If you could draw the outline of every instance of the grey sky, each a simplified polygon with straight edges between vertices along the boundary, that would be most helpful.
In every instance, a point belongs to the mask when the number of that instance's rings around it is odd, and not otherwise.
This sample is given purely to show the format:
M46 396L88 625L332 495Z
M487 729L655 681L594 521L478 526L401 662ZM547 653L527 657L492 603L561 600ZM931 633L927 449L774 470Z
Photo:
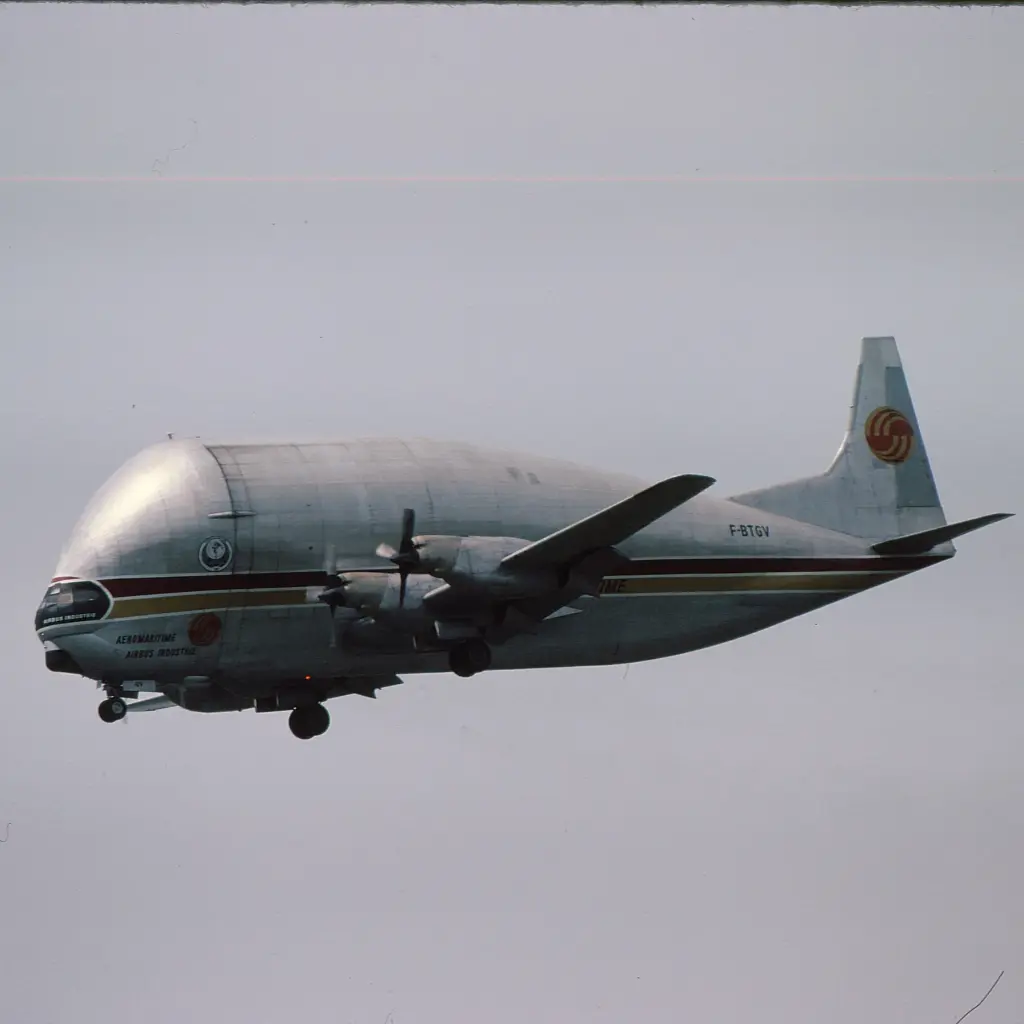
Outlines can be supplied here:
M64 539L89 495L124 458L170 431L227 438L397 433L471 439L645 474L711 473L723 495L824 468L841 440L861 335L896 335L948 516L1024 510L1020 331L1024 318L1024 12L1018 9L490 8L180 8L0 7L0 330L3 346L0 458L7 487L6 692L0 715L0 865L0 1018L25 1024L215 1021L395 1022L700 1020L738 1022L955 1021L1005 968L1007 976L972 1021L1015 1021L1024 1010L1024 744L1019 579L1024 566L1017 519L963 541L955 562L734 644L669 661L616 669L416 679L371 701L335 700L326 738L298 744L278 716L158 714L103 727L89 683L46 673L30 621ZM464 178L671 176L973 178L975 182L513 183ZM443 176L443 183L200 182L195 178ZM25 182L48 176L136 181Z

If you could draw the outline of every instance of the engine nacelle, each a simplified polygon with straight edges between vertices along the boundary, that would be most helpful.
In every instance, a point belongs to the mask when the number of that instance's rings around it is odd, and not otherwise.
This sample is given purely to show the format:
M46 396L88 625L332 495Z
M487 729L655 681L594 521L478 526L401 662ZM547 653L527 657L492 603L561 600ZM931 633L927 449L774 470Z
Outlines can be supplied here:
M363 615L373 615L382 603L389 584L389 576L375 573L355 573L342 574L339 578L340 586L326 591L322 599L333 605L352 609Z
M455 566L463 541L467 538L445 535L423 535L412 538L416 552L418 568L424 573L441 578Z
M426 595L441 585L435 577L422 574L411 574L407 577L404 600L401 593L401 578L397 572L387 574L353 572L340 575L340 586L327 594L337 606L352 609L360 615L386 623L409 628L428 620L423 608L423 602Z
M521 538L473 536L460 537L437 535L414 538L420 569L453 585L485 589L494 597L508 599L530 596L558 586L557 574L552 570L512 570L500 567L502 560L532 542Z
M401 600L401 586L400 577L397 573L387 575L387 586L373 616L382 621L400 623L406 626L427 619L422 605L426 596L441 585L434 576L423 574L411 574L407 577L404 601Z

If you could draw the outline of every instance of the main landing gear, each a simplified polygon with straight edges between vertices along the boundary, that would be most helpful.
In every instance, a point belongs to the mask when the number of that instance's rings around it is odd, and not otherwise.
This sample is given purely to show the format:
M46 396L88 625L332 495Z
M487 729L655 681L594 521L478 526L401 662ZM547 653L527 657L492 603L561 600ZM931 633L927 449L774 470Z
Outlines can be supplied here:
M326 732L330 724L330 718L328 710L320 703L295 708L289 715L289 726L292 732L297 738L305 740L321 735Z
M489 668L492 660L491 650L486 642L477 638L473 638L460 643L449 652L449 665L452 672L461 677L466 678L470 677Z
M98 714L102 721L110 723L122 720L125 716L127 712L127 705L125 700L118 696L112 696L101 702L98 707Z

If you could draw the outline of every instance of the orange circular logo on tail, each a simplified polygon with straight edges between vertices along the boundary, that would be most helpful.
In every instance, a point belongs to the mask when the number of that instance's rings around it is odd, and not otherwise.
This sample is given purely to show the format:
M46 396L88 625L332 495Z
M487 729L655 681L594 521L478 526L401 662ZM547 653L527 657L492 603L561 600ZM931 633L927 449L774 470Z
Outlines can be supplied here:
M215 613L203 613L192 619L188 627L188 637L191 644L197 647L209 646L217 641L221 637L222 625L220 618Z
M909 457L913 448L914 432L907 418L897 410L887 407L881 407L873 411L867 418L865 425L865 435L866 441L873 454L882 461L888 463L902 463Z

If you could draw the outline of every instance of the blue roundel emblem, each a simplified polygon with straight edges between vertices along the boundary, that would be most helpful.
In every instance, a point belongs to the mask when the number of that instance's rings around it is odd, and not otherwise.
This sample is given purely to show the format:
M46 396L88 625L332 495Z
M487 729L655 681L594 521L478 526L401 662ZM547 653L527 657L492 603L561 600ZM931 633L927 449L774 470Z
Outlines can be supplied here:
M199 561L203 568L212 572L222 571L229 566L232 560L233 552L230 542L219 537L210 537L203 541L198 552Z

